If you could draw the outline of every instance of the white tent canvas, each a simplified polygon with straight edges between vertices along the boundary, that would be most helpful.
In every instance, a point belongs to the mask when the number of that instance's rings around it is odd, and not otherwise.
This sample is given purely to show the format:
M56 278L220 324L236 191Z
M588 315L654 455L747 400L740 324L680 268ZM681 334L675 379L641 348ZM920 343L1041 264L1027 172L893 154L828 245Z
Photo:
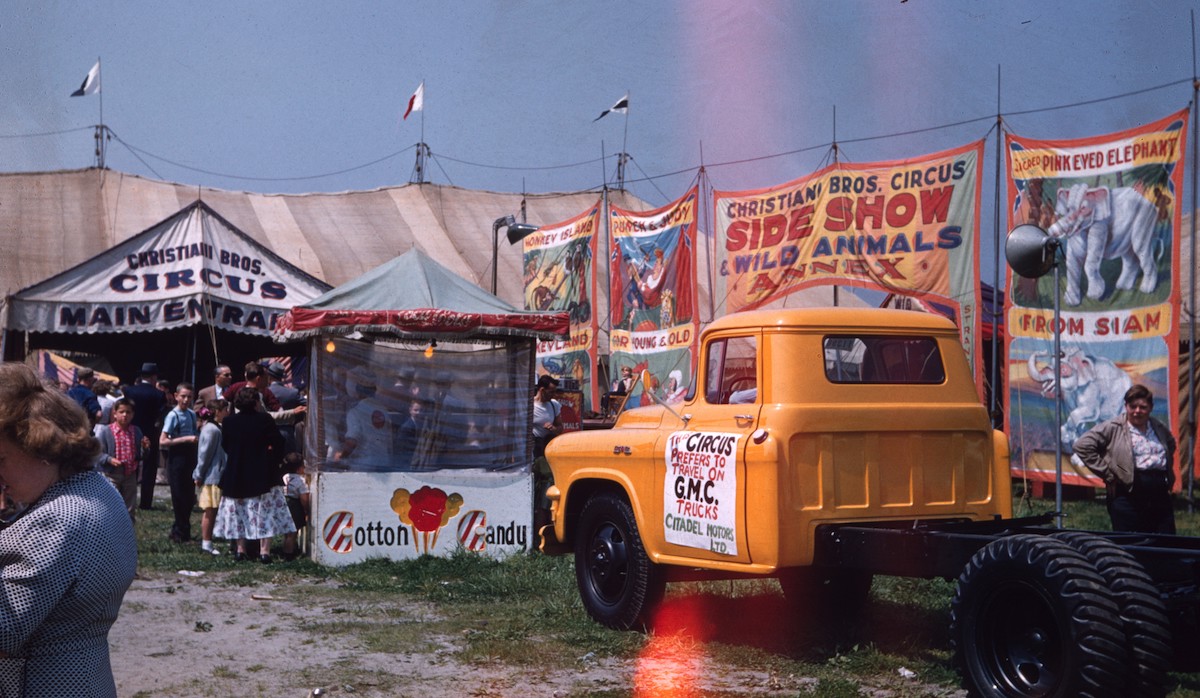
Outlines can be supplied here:
M292 265L232 225L204 203L198 201L139 234L62 273L15 293L8 301L7 328L17 330L76 334L146 332L203 324L245 334L269 336L278 319L293 306L304 304L329 290L330 286Z

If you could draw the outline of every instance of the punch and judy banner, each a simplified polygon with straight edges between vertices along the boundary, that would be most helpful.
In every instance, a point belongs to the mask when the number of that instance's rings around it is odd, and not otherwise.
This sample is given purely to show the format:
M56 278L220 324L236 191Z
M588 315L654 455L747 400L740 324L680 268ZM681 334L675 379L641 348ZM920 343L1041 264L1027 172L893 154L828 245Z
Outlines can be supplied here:
M698 198L698 187L693 187L683 198L650 212L633 212L610 206L609 214L612 245L610 253L611 295L611 372L619 376L621 367L632 366L636 375L648 375L648 381L638 381L627 403L630 407L652 403L647 391L651 391L667 402L681 402L692 380L699 329L696 295L695 250Z
M1061 242L1058 289L1053 272L1033 281L1009 273L1006 314L1008 368L1005 412L1012 444L1014 474L1042 481L1055 481L1055 450L1063 449L1063 483L1103 486L1091 472L1068 461L1073 441L1096 424L1124 412L1124 393L1133 383L1145 384L1155 395L1153 415L1177 432L1178 384L1177 380L1180 285L1179 255L1184 151L1188 115L1185 109L1159 121L1118 133L1076 140L1039 140L1007 135L1009 229L1025 223L1036 225ZM1053 357L1055 293L1060 299L1061 380L1056 380ZM1058 428L1055 399L1061 397L1063 422Z

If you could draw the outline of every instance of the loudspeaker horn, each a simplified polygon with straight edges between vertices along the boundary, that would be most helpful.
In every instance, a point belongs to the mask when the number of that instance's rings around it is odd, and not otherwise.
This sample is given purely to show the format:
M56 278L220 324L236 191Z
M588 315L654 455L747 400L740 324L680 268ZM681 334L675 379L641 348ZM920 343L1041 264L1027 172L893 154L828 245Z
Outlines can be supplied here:
M1049 236L1045 230L1033 224L1022 224L1011 230L1006 239L1005 253L1008 264L1017 275L1034 280L1044 275L1054 267L1059 240Z

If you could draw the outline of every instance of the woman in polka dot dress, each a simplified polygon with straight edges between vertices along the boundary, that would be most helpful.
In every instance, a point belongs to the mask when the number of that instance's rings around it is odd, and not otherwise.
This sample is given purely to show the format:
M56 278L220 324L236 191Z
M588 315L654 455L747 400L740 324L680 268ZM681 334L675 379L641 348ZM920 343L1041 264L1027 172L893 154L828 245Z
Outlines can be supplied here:
M107 637L136 569L137 555L132 525L120 495L101 473L91 470L100 450L88 427L88 419L75 402L56 389L44 385L30 368L16 363L0 363L0 567L0 696L116 696Z

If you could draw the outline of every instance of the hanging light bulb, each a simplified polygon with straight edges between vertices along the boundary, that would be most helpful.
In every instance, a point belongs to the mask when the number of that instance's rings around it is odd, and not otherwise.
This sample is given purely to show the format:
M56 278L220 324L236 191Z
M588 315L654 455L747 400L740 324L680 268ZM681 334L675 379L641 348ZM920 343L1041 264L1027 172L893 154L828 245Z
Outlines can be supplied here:
M326 353L333 353L335 350L335 345L332 339L326 343L325 348Z
M436 340L431 340L429 345L424 351L424 355L427 359L433 356L436 345Z

